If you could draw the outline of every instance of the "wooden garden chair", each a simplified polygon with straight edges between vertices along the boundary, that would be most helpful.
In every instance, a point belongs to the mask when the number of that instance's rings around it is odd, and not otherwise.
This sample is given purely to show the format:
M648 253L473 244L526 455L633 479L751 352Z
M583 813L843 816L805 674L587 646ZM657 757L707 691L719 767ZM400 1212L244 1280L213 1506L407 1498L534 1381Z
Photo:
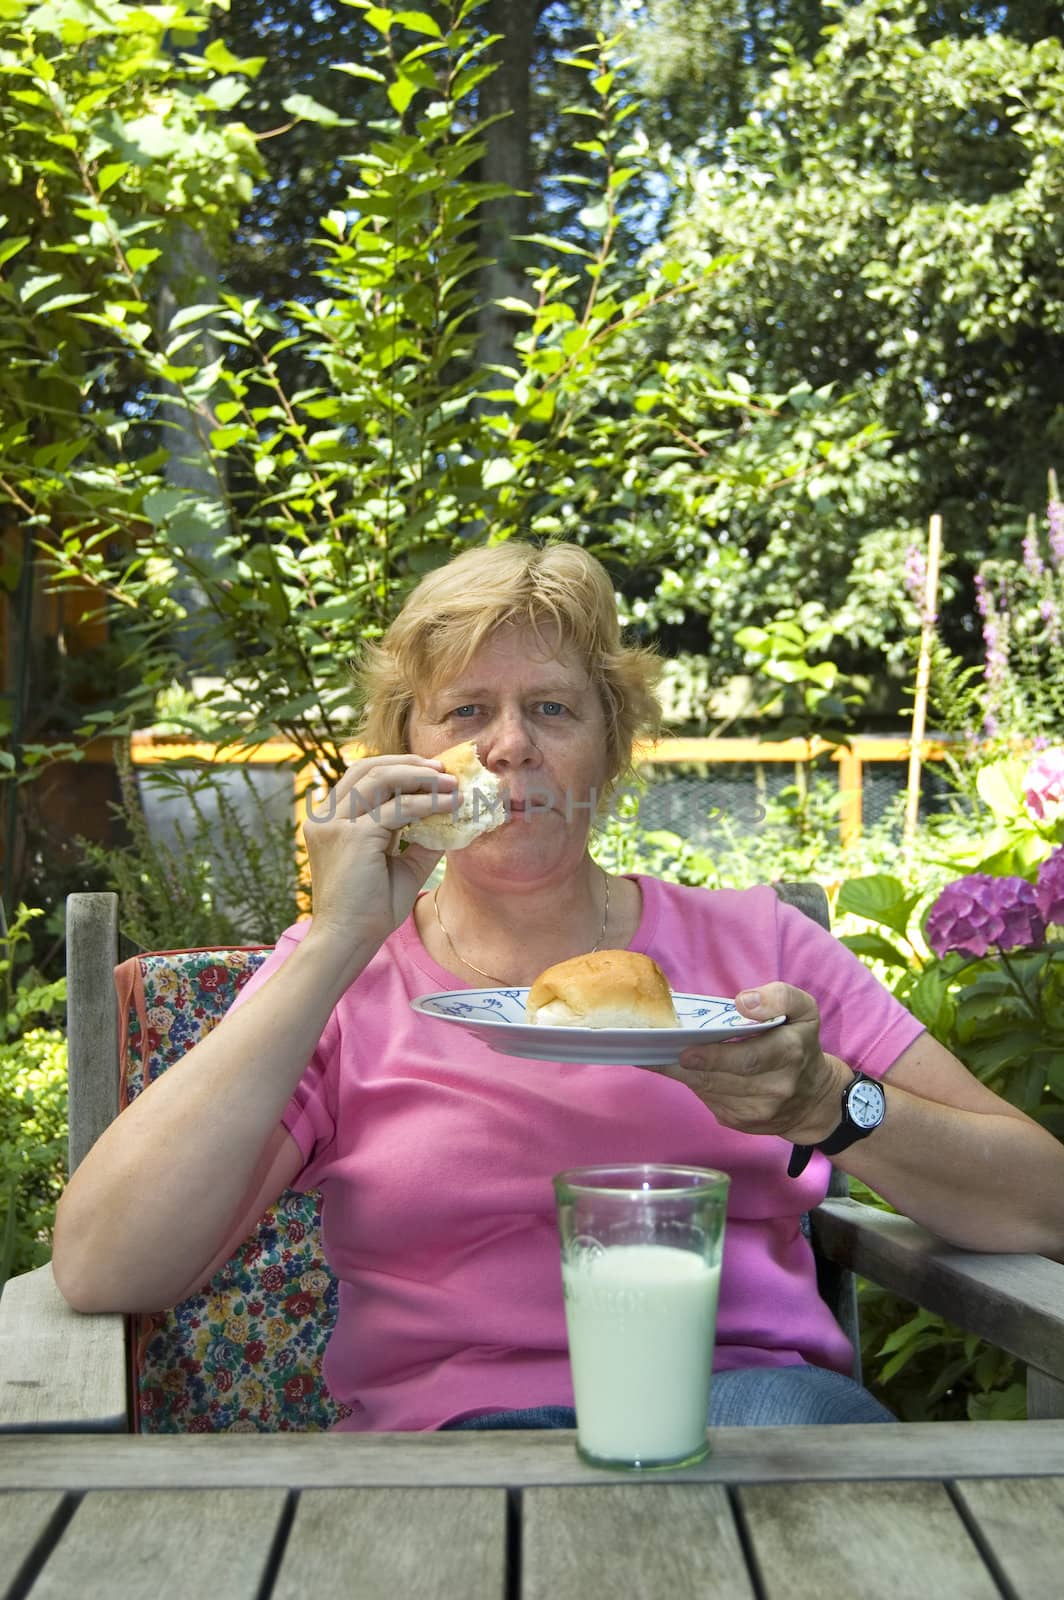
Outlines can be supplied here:
M48 1265L9 1281L0 1300L0 1431L262 1431L327 1428L341 1413L321 1383L320 1359L335 1316L336 1285L320 1253L317 1196L288 1193L266 1214L256 1231L202 1293L157 1317L75 1313L62 1299ZM859 1274L1005 1350L1027 1365L1028 1415L1033 1418L1064 1417L1064 1265L1031 1255L981 1255L952 1248L909 1219L853 1202L844 1174L835 1173L831 1195L809 1218L823 1295L858 1348L853 1274ZM118 902L114 894L82 894L68 900L69 1151L71 1172L127 1099L225 1012L238 988L267 952L262 950L142 954L119 969L130 1004L116 1007L114 977L119 955ZM815 884L777 885L777 892L827 928L827 899Z

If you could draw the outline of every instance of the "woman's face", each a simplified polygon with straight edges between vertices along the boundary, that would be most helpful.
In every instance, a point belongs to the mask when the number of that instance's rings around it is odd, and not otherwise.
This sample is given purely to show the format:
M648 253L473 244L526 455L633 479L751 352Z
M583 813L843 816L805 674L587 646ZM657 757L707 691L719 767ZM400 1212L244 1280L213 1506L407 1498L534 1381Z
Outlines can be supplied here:
M568 871L585 853L588 833L607 777L605 718L601 701L582 660L570 647L560 645L554 654L528 625L506 624L487 640L458 678L433 685L411 714L408 735L410 752L430 757L463 740L474 740L481 763L501 779L511 820L458 854L463 866L486 868L510 878L550 877Z

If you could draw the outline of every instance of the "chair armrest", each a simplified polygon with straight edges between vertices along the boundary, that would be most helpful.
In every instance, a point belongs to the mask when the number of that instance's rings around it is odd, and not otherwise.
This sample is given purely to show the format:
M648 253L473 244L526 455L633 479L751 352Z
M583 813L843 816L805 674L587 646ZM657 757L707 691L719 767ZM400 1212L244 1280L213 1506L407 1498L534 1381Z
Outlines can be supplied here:
M826 1199L810 1216L816 1247L830 1260L931 1311L1054 1378L1064 1381L1064 1264L1031 1254L977 1254L947 1244L908 1218L845 1199Z
M0 1297L0 1432L59 1431L91 1432L130 1431L127 1391L125 1320L121 1314L84 1314L71 1309L56 1287L50 1263L36 1270L7 1280Z

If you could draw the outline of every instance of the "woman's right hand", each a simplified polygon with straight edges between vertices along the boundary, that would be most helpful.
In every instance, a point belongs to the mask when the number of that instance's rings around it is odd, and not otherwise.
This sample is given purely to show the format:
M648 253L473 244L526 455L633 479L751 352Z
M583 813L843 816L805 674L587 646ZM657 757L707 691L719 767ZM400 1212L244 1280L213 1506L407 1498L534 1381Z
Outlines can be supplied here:
M368 756L353 763L325 798L307 804L304 834L312 877L314 928L341 937L367 952L374 952L409 914L419 893L442 854L411 843L399 852L399 830L408 823L452 810L459 780L444 771L440 761L402 753Z

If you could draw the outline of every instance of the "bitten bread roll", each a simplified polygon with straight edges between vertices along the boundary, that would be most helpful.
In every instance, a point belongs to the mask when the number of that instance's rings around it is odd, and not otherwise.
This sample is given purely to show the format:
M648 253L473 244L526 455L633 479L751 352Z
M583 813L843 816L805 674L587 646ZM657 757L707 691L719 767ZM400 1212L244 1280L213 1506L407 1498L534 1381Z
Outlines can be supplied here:
M439 757L445 770L458 778L462 796L461 806L456 813L440 812L408 825L401 832L412 841L433 850L446 851L464 848L481 835L491 831L508 820L502 800L500 780L480 763L474 741L467 741L443 751Z
M527 1022L539 1025L627 1029L676 1028L680 1026L665 973L650 957L626 950L606 950L568 959L543 971L530 988L526 1006Z

